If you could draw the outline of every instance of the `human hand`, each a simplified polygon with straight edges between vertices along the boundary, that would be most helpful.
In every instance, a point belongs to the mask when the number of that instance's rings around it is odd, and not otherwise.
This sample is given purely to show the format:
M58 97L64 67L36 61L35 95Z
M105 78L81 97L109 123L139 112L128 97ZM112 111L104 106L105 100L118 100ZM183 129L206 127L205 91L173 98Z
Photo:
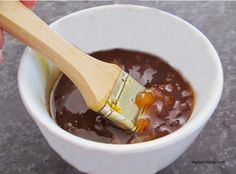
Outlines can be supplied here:
M1 64L3 60L2 49L4 42L3 30L0 28L0 64ZM31 8L35 5L36 1L37 0L29 0L31 1L27 0L20 0L26 7Z

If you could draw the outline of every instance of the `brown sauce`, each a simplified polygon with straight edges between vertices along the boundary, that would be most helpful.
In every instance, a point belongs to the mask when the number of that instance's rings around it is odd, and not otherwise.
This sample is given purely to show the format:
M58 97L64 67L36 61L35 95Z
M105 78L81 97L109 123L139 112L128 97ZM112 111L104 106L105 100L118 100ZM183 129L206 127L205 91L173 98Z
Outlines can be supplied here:
M192 112L194 103L194 98L193 91L189 83L185 81L181 74L163 60L156 56L142 52L122 49L111 49L113 50L100 51L92 53L91 56L104 61L114 63L118 65L151 91L152 97L148 94L145 96L147 105L145 109L144 113L138 123L143 129L138 133L132 133L121 129L115 126L101 116L89 109L87 107L80 93L72 82L63 74L59 76L50 94L50 111L52 116L60 127L73 134L82 138L99 142L117 144L124 144L137 143L155 139L168 135L178 129L184 124L186 123ZM136 98L137 105L142 104L142 100L138 97L143 97L142 94Z

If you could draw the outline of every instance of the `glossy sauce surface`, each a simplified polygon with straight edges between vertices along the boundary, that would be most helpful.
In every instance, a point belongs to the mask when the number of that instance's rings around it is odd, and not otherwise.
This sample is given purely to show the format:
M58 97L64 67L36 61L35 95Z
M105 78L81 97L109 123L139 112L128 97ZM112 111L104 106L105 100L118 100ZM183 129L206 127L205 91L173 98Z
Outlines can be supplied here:
M89 109L87 107L80 93L71 81L63 74L59 76L50 94L50 111L52 116L60 127L69 132L82 138L94 141L106 143L121 144L137 143L145 141L151 140L165 136L180 128L188 119L192 113L194 102L194 98L193 91L189 83L184 80L180 73L164 61L158 57L147 53L136 51L121 49L114 49L110 50L100 51L91 54L91 56L104 61L114 63L118 65L130 75L146 87L148 88L151 93L146 95L146 101L142 100L143 95L137 96L142 98L136 98L137 105L143 102L149 103L144 110L140 123L136 124L144 125L145 129L143 129L138 133L133 133L120 129L101 116Z

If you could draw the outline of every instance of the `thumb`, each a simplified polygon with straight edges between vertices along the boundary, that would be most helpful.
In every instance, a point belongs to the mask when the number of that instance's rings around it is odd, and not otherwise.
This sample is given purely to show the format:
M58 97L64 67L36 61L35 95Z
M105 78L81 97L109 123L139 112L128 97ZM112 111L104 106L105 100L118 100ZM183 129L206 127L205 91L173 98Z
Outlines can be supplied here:
M35 5L36 1L37 0L20 0L25 6L31 9L33 9L31 8Z

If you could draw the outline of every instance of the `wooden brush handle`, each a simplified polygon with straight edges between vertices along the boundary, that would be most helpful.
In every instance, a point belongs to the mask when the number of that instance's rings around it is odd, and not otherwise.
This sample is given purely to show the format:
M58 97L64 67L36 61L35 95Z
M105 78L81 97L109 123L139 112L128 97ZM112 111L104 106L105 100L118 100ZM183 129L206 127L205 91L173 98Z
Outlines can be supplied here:
M116 65L106 63L93 58L75 47L55 32L44 22L30 10L21 3L17 1L0 1L0 27L24 43L43 55L48 58L74 82L81 92L88 106L95 111L99 111L103 106L109 96L113 86L119 74L120 70Z

